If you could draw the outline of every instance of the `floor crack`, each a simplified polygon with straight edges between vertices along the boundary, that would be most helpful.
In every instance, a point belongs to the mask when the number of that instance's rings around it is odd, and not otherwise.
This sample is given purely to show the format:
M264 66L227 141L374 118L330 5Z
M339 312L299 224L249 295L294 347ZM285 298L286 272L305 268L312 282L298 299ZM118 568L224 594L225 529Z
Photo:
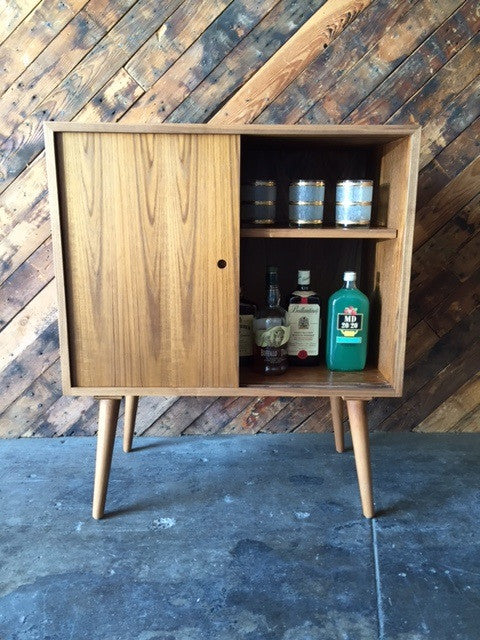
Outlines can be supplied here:
M383 603L381 581L378 549L377 528L377 519L372 517L371 521L372 537L373 557L374 563L375 585L377 606L378 628L378 636L379 640L385 640L385 621L383 607Z

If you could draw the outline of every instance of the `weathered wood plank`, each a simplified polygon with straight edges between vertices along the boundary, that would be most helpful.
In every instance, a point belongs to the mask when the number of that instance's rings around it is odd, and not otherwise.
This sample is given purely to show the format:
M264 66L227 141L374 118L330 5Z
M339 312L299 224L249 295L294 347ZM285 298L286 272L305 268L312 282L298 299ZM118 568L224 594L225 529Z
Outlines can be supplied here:
M420 171L417 194L417 208L419 209L426 205L428 201L454 178L471 162L478 157L480 150L480 118L477 118L472 124L465 129L451 142L431 161Z
M53 277L52 248L50 240L47 240L26 260L19 267L0 287L0 331L18 313L30 302L33 298Z
M105 29L101 28L93 17L89 16L85 11L80 11L61 32L24 71L0 98L0 135L5 140L20 123L37 108L48 95L98 41L105 33Z
M57 310L55 289L53 281L45 286L36 297L4 328L0 334L0 371L2 371L33 343L40 333L57 318Z
M164 23L156 33L149 38L127 63L125 67L128 72L144 90L148 90L167 70L201 35L216 18L231 4L233 0L186 0Z
M480 74L480 62L477 66L477 77L462 91L451 99L449 103L442 112L431 118L424 126L422 130L422 141L420 157L420 167L426 166L443 148L472 123L480 114ZM459 75L463 72L458 70Z
M267 124L277 122L293 124L315 104L319 96L327 93L348 69L354 66L405 11L405 3L401 0L379 0L364 9L359 15L324 51L320 52L310 65L302 72L260 113L254 122Z
M317 399L319 402L319 408L316 408L313 414L302 422L299 426L293 430L297 433L312 433L333 432L333 426L330 407L330 402L328 398L323 398L321 399ZM347 426L346 415L343 423Z
M480 233L477 233L474 237L469 240L460 250L456 255L452 263L451 268L452 271L463 284L480 266Z
M472 124L462 131L458 136L436 155L435 160L451 180L480 154L480 116Z
M39 333L37 338L10 363L0 374L0 387L3 391L0 395L0 414L15 400L25 394L27 389L34 381L41 374L58 359L58 333L57 322L56 320Z
M167 413L158 419L147 429L141 435L156 436L166 435L170 436L179 435L187 429L194 420L206 410L215 400L215 398L209 397L184 397L176 400Z
M480 406L477 405L473 410L462 417L455 425L451 430L458 433L471 432L480 432Z
M289 404L292 400L291 398L281 397L267 397L263 398L256 398L252 401L250 397L250 402L243 411L240 412L225 425L216 432L220 434L230 434L235 433L252 434L256 433L266 425L281 409Z
M24 119L7 141L0 146L0 191L3 191L40 152L43 148L43 121L51 119L71 120L80 110L130 58L141 45L180 4L182 0L169 0L162 3L159 8L148 0L139 0L106 34L30 115Z
M46 201L38 202L37 207L28 213L28 216L13 228L6 237L0 240L0 285L31 255L48 237L50 233L50 224L49 215L46 205Z
M454 214L450 220L427 240L413 255L412 266L411 289L412 293L419 287L423 285L442 269L448 269L452 261L465 244L469 242L480 229L480 195L476 195L467 205Z
M345 120L346 123L369 124L376 124L385 122L397 112L398 116L397 122L409 121L403 113L403 105L408 103L416 92L422 100L438 91L445 79L442 75L436 75L432 85L428 86L428 81L441 69L447 67L446 74L450 75L447 63L480 29L480 16L476 9L478 0L468 0L451 16L442 24L400 65L371 93L355 108ZM452 66L462 69L462 63L460 59ZM446 81L452 80L449 76Z
M172 113L167 120L171 122L202 122L209 119L216 111L225 109L228 98L236 99L235 91L240 87L244 88L246 83L257 70L263 71L265 64L270 64L269 58L283 45L290 44L289 36L304 25L306 21L314 19L318 8L324 0L309 0L308 5L288 2L288 0L281 0L213 70L188 96ZM257 95L267 96L270 88L266 86Z
M273 53L267 49L266 53L271 56L267 63L260 67L249 81L243 85L213 117L210 121L221 123L243 123L252 122L280 93L318 55L318 51L326 48L365 7L369 5L371 0L327 0L287 41L282 47ZM274 20L278 22L276 15Z
M28 430L23 433L24 437L32 436L39 437L50 437L67 436L72 434L85 432L85 435L89 435L88 426L98 415L98 406L96 401L90 397L79 397L73 398L65 396L61 396L53 403L41 414L33 421Z
M439 340L438 336L426 321L422 320L415 325L407 334L405 368L409 368Z
M182 432L184 435L205 434L214 434L222 431L230 422L234 418L251 403L251 398L245 397L237 397L231 398L227 397L218 398Z
M26 17L35 7L41 0L8 0L0 5L0 43L2 43Z
M472 379L468 381L463 385L443 403L438 406L435 410L413 429L413 431L423 433L455 431L458 423L473 410L477 408L480 395L480 374L476 374Z
M418 249L424 243L458 211L477 195L480 175L480 157L478 157L433 197L430 202L417 212L414 239L414 250Z
M4 238L13 228L17 224L29 215L32 209L38 209L40 203L45 204L47 200L47 189L46 168L44 154L41 154L10 186L1 196L0 203L0 217L1 221L0 234L0 239Z
M122 119L122 122L146 122L150 121L163 122L188 95L254 27L280 0L266 0L260 4L255 2L233 3L218 17L192 45L155 83L151 88L127 113Z
M0 416L0 437L19 437L32 434L31 428L39 421L52 404L61 397L60 370L59 361L55 361L48 369L35 379L22 395L15 399Z
M403 397L390 399L386 402L375 399L369 404L369 424L372 429L387 429L401 427L406 430L412 429L452 393L477 372L478 366L477 351L480 347L478 339L478 324L480 320L480 309L477 309L457 323L447 334L442 337L411 366L406 371ZM428 404L429 410L424 414L413 413L415 405ZM448 371L451 376L442 373L439 390L436 385L429 387L426 385L434 385L437 377L449 367L450 363L455 363ZM412 411L412 417L408 419L408 412L401 413L402 407L407 405ZM423 388L432 390L424 399L420 392ZM391 420L391 416L398 411L397 418ZM410 402L415 395L415 400Z
M325 409L325 398L294 398L288 405L281 410L267 423L261 428L260 432L277 433L285 433L297 428L304 422L308 420L316 411Z
M143 397L139 399L137 414L135 425L135 435L143 435L145 431L157 421L160 417L164 415L175 402L179 399L175 397Z
M350 70L339 78L330 92L325 95L320 95L316 104L297 121L304 124L318 122L327 123L338 123L344 120L361 101L365 94L372 91L418 47L423 40L427 37L454 11L460 6L461 0L445 0L440 3L417 3L411 8L386 32L369 52Z
M459 322L467 315L480 305L480 270L477 270L458 287L453 290L440 304L425 317L425 322L440 336L445 335L455 324Z
M137 82L121 67L113 76L92 98L80 111L72 120L86 123L89 122L116 122L144 92Z
M457 358L451 358L445 368L435 373L426 384L421 387L394 412L389 415L387 421L375 425L375 428L384 429L389 431L412 430L441 404L447 398L457 391L460 387L471 379L478 371L478 363L480 356L480 342L474 340L470 346L465 348Z
M42 0L28 16L2 44L0 50L0 68L2 72L0 83L0 95L4 93L19 75L24 71L63 28L85 4L89 0L65 0L61 2L57 0Z

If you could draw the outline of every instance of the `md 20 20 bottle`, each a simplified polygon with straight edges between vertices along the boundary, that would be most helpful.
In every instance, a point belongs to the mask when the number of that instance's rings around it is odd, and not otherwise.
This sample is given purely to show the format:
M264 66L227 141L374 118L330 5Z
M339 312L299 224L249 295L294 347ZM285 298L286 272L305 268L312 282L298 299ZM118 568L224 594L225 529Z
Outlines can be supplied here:
M369 299L356 288L356 272L344 272L344 286L329 297L326 346L326 360L328 369L336 371L358 371L364 369L366 362L369 313Z

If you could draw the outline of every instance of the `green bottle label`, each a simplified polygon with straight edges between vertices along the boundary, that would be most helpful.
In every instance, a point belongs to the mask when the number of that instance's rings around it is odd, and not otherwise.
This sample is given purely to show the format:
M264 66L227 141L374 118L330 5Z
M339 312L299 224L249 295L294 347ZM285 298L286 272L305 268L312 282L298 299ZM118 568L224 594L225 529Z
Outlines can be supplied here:
M346 307L342 313L337 314L337 329L336 344L358 344L362 343L362 336L358 334L362 331L363 325L363 314L357 314L358 308L352 306Z

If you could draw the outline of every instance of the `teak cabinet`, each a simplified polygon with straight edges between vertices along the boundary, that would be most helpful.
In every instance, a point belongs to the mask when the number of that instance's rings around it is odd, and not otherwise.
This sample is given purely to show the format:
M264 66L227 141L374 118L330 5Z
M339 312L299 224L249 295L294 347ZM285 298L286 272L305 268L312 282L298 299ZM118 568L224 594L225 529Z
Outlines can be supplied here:
M208 125L97 125L73 123L46 123L45 130L58 299L63 393L98 396L100 404L96 475L94 493L94 517L102 517L120 397L126 396L125 450L130 450L138 395L330 396L337 448L343 451L343 398L347 403L364 514L371 518L373 512L365 402L376 396L400 396L402 388L420 129L406 126L268 126L216 127ZM266 377L238 367L238 303L240 282L249 297L261 302L266 264L278 264L283 294L293 289L297 268L311 268L312 280L323 299L341 286L343 270L357 270L360 289L371 297L371 311L368 366L363 372L331 372L324 367L291 368L284 376ZM371 228L365 229L335 229L333 217L336 180L366 178L375 180ZM287 222L288 182L300 178L324 178L326 186L324 227L312 229L289 229ZM240 222L240 183L251 178L275 178L278 186L278 222L273 228L242 229Z

